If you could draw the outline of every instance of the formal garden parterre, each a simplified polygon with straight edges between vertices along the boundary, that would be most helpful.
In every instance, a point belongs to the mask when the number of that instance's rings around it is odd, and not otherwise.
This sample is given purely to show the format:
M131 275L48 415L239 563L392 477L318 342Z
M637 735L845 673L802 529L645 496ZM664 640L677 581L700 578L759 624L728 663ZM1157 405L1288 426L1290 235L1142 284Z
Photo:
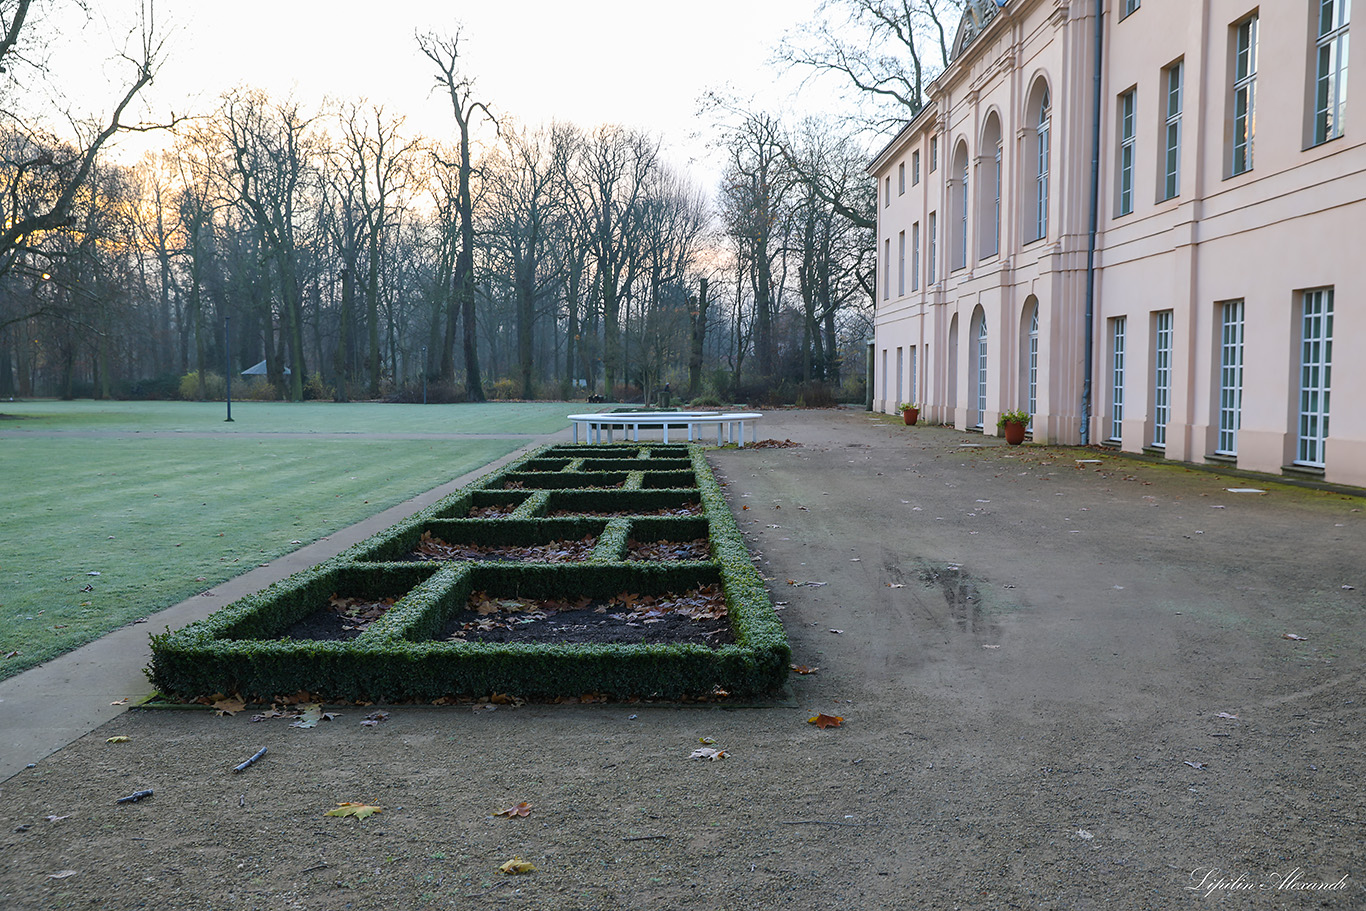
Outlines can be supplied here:
M723 695L746 697L771 693L784 685L791 653L783 628L700 446L622 443L605 446L546 446L342 553L181 629L153 635L148 677L164 696L182 700L223 693L264 700L302 691L329 701L424 701L506 694L532 699L593 694L614 698L676 699Z

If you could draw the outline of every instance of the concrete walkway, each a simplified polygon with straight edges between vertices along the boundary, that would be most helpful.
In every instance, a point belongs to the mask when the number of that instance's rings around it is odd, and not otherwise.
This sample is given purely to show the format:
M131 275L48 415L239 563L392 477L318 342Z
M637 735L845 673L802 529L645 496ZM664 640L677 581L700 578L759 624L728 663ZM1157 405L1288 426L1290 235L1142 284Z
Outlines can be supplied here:
M115 717L153 691L143 671L151 658L148 634L168 628L177 629L251 593L335 555L464 486L518 458L539 445L569 440L569 430L531 438L525 445L496 461L317 541L153 615L144 623L131 624L48 662L0 682L0 782L57 751ZM347 434L347 439L368 438L365 434Z

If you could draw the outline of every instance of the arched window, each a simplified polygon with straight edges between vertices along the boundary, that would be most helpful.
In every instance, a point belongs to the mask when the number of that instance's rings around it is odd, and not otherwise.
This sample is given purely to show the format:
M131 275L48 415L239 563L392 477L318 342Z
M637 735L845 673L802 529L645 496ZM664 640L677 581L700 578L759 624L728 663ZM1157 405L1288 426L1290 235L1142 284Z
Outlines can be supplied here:
M979 308L975 318L977 325L974 337L974 357L975 373L974 377L976 414L975 427L983 428L987 402L988 338L988 330L984 312Z
M954 151L952 176L956 179L950 185L951 219L947 227L952 236L951 255L951 271L967 267L968 263L968 213L969 157L966 143L960 143Z
M979 246L979 258L985 259L1000 253L1003 179L1003 153L1000 120L993 111L988 117L980 145L981 153L976 199Z
M1035 238L1046 238L1048 229L1050 136L1051 128L1051 104L1049 91L1045 87L1037 112L1036 141L1035 218Z

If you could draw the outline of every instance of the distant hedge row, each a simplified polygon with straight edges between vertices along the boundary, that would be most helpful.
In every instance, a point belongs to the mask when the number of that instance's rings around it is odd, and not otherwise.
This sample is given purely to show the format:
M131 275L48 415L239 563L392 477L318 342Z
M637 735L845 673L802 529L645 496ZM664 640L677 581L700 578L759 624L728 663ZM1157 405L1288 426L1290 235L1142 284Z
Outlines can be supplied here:
M331 558L178 630L151 635L153 657L146 673L161 693L180 699L223 692L261 700L302 691L330 700L406 701L505 693L535 698L592 693L616 697L671 698L709 694L754 695L776 690L786 679L791 654L787 638L718 485L699 447L625 443L599 447L562 445L543 448ZM576 644L478 643L437 639L449 619L464 610L471 592L484 591L494 598L609 598L621 592L656 595L720 583L735 643L713 648L694 644ZM467 545L534 545L563 540L593 540L591 555L577 563L404 562L425 535ZM348 597L395 600L394 605L351 640L282 639L285 630L322 608L339 591ZM709 539L710 559L697 561L625 562L628 538L648 541ZM470 511L491 507L508 512L497 518L470 518Z

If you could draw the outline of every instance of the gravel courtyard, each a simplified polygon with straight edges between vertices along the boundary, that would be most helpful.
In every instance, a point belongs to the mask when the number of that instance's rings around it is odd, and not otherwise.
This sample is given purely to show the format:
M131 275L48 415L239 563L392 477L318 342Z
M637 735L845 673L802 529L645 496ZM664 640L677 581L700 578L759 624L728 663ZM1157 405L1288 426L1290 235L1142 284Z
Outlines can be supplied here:
M1366 755L1361 748L1366 685L1366 499L1071 449L999 446L996 439L845 409L767 413L759 435L799 446L715 451L709 456L782 612L801 673L775 699L745 706L610 704L385 707L387 720L361 725L376 707L344 706L310 729L286 719L175 710L131 711L0 784L0 909L27 909L752 909L1354 909L1366 906ZM343 801L382 807L366 820L323 816ZM536 868L519 876L498 870L515 856ZM241 774L231 769L264 746L268 754ZM844 720L823 730L806 721L821 712ZM689 759L707 741L725 758ZM114 801L144 788L155 795L135 803ZM525 800L527 816L494 816Z

